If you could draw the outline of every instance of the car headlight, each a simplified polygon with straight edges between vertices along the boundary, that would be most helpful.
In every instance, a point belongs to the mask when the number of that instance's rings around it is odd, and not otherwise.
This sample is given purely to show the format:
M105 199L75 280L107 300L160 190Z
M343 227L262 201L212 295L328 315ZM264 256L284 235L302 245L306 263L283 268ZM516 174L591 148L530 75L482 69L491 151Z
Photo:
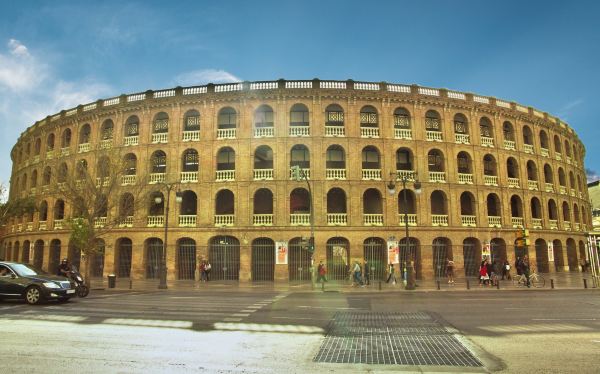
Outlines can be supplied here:
M47 288L56 289L61 287L57 284L52 282L44 282L43 285Z

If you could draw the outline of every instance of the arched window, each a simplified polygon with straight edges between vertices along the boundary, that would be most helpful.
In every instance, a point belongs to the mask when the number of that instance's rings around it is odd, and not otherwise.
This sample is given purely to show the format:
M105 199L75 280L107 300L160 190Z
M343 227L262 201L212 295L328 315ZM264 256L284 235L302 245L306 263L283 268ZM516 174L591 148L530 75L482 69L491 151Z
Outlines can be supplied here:
M557 206L554 200L552 199L551 198L548 202L548 216L549 220L554 220L554 221L558 220L558 213Z
M563 219L566 222L570 222L571 220L571 215L570 208L568 202L564 201L562 205Z
M188 149L183 152L182 158L182 172L197 172L199 168L199 159L198 152L194 149ZM197 180L197 174L195 179Z
M429 172L435 172L439 173L441 172L445 172L445 167L444 156L441 150L433 149L428 152L428 168Z
M223 147L218 151L217 156L217 160L216 181L230 181L235 180L235 151L230 147Z
M519 177L519 171L518 164L515 158L511 157L510 156L507 160L507 172L508 178L513 178L518 179Z
M564 191L561 191L561 193L566 193L566 176L563 168L561 167L559 167L558 172L559 181L559 185L564 188Z
M197 213L197 194L190 190L186 190L181 193L181 202L179 206L180 222L180 226L189 227L194 227L196 224L195 220ZM181 217L185 215L187 217Z
M290 112L290 127L308 127L310 122L309 117L309 111L306 105L299 103L292 105ZM290 130L290 135L297 135L294 131ZM303 135L305 134L297 134L299 135Z
M544 179L545 183L550 184L554 183L553 182L553 174L551 166L549 164L545 164L544 167Z
M379 137L378 118L377 110L372 106L368 105L361 108L360 115L360 121L361 137Z
M54 133L50 133L47 138L46 147L46 151L49 152L53 151L55 147L55 137Z
M523 142L526 146L527 145L533 146L533 134L531 129L529 126L525 125L524 127L523 125ZM533 153L533 149L532 148L528 149L530 150L526 149L524 150L529 153Z
M254 155L254 167L255 173L254 179L273 179L273 150L268 146L264 145L256 148Z
M516 195L512 195L510 200L511 208L511 217L523 217L523 209L522 202L520 197Z
M457 168L459 175L459 183L472 183L472 176L470 181L466 180L460 180L460 174L472 174L472 163L470 155L466 152L462 151L457 154Z
M325 132L326 136L345 136L344 119L344 112L342 107L336 104L332 104L326 107L325 114L326 119L325 124Z
M503 124L503 130L504 140L509 142L513 142L514 144L515 138L514 129L512 123L506 120ZM507 148L506 143L505 144L505 148Z
M414 169L414 164L412 151L408 148L399 148L396 152L396 170L413 171Z
M381 180L381 168L380 155L378 149L373 146L366 146L362 151L362 179L371 180Z
M531 210L531 214L532 218L537 219L541 219L542 217L542 210L540 201L537 197L533 197L531 200L530 208ZM535 227L535 222L534 225Z
M101 140L111 140L113 137L114 124L112 120L108 119L103 122L103 123L101 127Z
M34 146L34 154L35 156L39 156L41 151L41 140L40 138L36 138Z
M465 134L463 135L469 134L468 121L465 115L461 113L457 113L454 117L454 128L455 134Z
M565 153L568 158L571 158L571 147L568 140L565 139L564 144Z
M542 150L542 155L548 156L547 155L547 151L549 148L549 141L548 136L545 130L540 130L539 137L540 135L540 146L541 148L546 150L546 155Z
M76 180L80 181L86 179L87 175L88 175L87 168L88 165L86 160L85 159L81 159L77 161L76 165L75 174Z
M259 188L254 194L254 200L253 209L254 219L253 223L256 225L272 225L273 221L273 193L267 188Z
M562 148L560 138L558 135L555 135L554 138L554 150L557 155L556 157L560 159L560 156L559 156L562 152Z
M501 207L499 198L495 193L491 193L487 195L486 203L488 219L490 217L497 217L499 222L499 220L501 215ZM492 220L490 220L490 226L495 226L495 222L492 222Z
M153 191L149 196L149 208L148 215L150 216L148 219L148 226L163 226L163 222L164 216L165 201L163 193L159 191Z
M61 163L58 169L57 178L57 182L60 183L64 183L67 181L68 173L68 169L67 164L63 162L64 163Z
M66 149L67 149L70 147L71 143L72 133L70 128L66 128L62 133L61 140L61 148Z
M166 173L167 161L166 153L160 150L157 150L152 154L151 159L151 173L154 174L162 174Z
M411 129L411 125L410 112L406 109L402 107L401 107L394 109L394 128L397 129Z
M86 123L80 128L79 135L79 145L91 143L91 129L90 125Z
M184 125L183 129L184 133L183 141L190 140L199 140L197 139L193 139L188 136L187 138L185 133L192 132L198 132L200 129L200 113L196 110L192 109L187 111L184 115ZM190 133L186 135L191 135Z
M50 166L46 166L44 169L43 176L42 184L45 186L49 185L51 183L52 175L52 170Z
M111 164L110 159L106 156L101 156L98 160L97 166L96 170L97 178L109 178L111 171ZM103 181L103 183L108 183L105 181Z
M121 195L119 202L119 209L118 213L121 220L120 223L123 226L131 227L133 223L134 209L134 196L128 192Z
M40 203L39 210L39 221L47 221L48 213L48 205L46 201L44 200Z
M346 179L346 170L345 153L344 148L338 145L332 145L328 147L326 154L326 174L327 179Z
M167 113L163 112L158 112L154 117L152 124L152 143L167 143L168 141L169 117Z
M233 216L235 212L235 201L233 192L227 189L222 190L218 191L216 196L215 203L215 215L226 215ZM216 224L220 224L217 221ZM233 221L230 222L233 224Z
M64 219L65 209L65 204L63 200L62 199L58 199L55 203L53 211L54 216L54 220L60 220Z
M339 188L331 188L327 193L327 204L328 224L346 224L346 216L347 210L346 199L346 195L343 189Z
M271 107L267 105L262 105L254 112L254 137L270 137L274 136L274 115L273 111Z
M237 117L237 113L233 108L229 107L225 107L220 110L218 115L217 124L217 139L233 139L236 137Z
M130 115L127 119L125 123L124 130L124 138L125 136L124 143L126 145L134 145L138 144L139 128L139 122L140 124L139 118L135 115Z
M480 134L482 138L487 138L486 140L482 139L481 143L483 144L481 145L492 145L493 147L493 129L492 124L489 118L485 117L481 117L479 122L480 130Z
M466 191L461 194L460 198L461 214L462 222L463 226L476 226L475 218L476 214L476 210L475 199L472 193Z
M430 198L430 207L432 223L433 226L448 226L448 210L446 194L442 191L436 190L431 193Z
M136 175L137 173L137 159L136 155L132 153L129 153L125 155L124 160L124 174L127 176Z
M535 181L537 185L538 178L537 167L534 161L533 160L529 160L526 165L527 171L527 175L528 181ZM534 188L537 189L537 188L538 187Z
M307 190L303 188L295 188L290 195L290 213L293 215L308 215L310 212L310 196ZM292 218L292 224L294 224L294 218Z
M32 172L31 177L30 187L33 188L37 187L38 171L34 169Z
M383 225L383 210L382 197L378 189L371 188L366 190L363 194L363 211L364 225L374 225L379 226Z
M490 154L486 154L483 159L484 175L487 176L497 176L497 166L495 158Z
M298 166L303 169L310 169L310 154L308 148L304 145L298 144L300 145L294 145L291 150L290 155L290 166Z

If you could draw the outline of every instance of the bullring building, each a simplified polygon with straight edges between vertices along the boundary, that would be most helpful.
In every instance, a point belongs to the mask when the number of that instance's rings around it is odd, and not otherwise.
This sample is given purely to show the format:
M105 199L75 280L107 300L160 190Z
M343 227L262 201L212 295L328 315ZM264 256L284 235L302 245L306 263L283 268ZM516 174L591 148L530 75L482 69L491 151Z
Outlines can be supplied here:
M85 164L101 178L101 168L94 167L108 154L122 159L129 166L120 179L121 190L106 199L132 201L134 189L150 192L134 210L118 203L95 220L99 228L117 216L123 218L98 241L103 251L92 258L92 275L105 276L111 272L122 278L140 279L157 278L165 233L168 280L191 280L200 261L207 260L212 264L214 280L289 282L309 280L312 256L310 243L314 243L314 261L326 264L331 279L346 279L349 264L366 259L372 264L375 278L384 276L385 263L413 260L418 280L442 276L445 259L454 259L456 276L476 276L480 259L485 256L514 263L516 256L527 255L540 272L576 271L586 252L585 232L591 227L591 212L585 181L584 146L572 128L553 115L513 102L470 93L411 85L313 79L231 83L150 91L105 99L63 111L40 120L23 132L11 152L13 164L9 199L33 195L38 211L11 219L4 228L0 257L34 264L53 273L63 256L78 264L82 253L69 243L68 221L75 213L62 194L61 179L73 174L78 164ZM528 241L516 241L516 233L527 228ZM298 166L305 179L297 180L293 175ZM168 218L164 202L171 202Z

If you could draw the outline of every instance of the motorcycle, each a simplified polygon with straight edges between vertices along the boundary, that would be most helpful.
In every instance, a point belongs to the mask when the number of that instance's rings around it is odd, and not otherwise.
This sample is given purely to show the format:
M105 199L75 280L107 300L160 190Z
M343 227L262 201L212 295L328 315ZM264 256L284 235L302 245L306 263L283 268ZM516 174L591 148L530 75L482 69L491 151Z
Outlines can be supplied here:
M89 293L89 289L85 284L83 278L81 274L75 266L72 266L72 268L69 274L70 279L75 283L75 287L76 293L79 297L86 297Z

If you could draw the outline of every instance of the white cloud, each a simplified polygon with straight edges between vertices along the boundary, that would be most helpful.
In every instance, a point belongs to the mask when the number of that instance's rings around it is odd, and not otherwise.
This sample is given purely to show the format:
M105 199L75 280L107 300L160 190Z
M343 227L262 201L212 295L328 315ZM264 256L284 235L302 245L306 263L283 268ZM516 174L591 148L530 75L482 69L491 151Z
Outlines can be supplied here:
M18 40L14 39L10 39L8 45L11 50L11 54L18 56L29 56L29 53L27 47L20 43Z
M174 82L173 80L174 85L183 86L203 85L209 83L225 83L240 82L241 79L226 71L214 69L201 69L183 73L175 77Z
M584 102L584 100L580 98L578 98L567 103L560 108L557 113L557 116L562 119L566 121L569 119L570 114L571 114L573 109L580 105Z
M31 56L27 47L15 39L10 39L7 44L9 53L5 54L0 53L0 86L10 90L14 93L20 93L26 91L30 91L36 88L47 77L47 66Z

